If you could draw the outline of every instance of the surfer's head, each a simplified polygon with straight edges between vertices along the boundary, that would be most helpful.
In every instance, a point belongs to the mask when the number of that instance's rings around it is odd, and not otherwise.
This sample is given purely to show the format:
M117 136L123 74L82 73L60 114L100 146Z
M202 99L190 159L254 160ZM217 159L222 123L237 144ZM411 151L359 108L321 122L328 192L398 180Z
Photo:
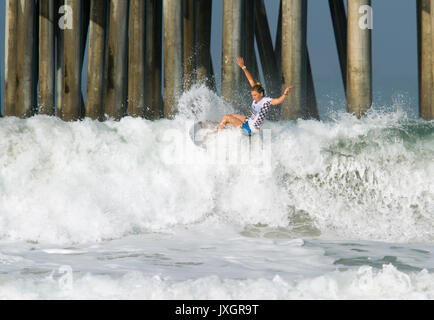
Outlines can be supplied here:
M260 82L258 82L252 87L251 92L252 98L257 102L261 100L264 97L265 91Z

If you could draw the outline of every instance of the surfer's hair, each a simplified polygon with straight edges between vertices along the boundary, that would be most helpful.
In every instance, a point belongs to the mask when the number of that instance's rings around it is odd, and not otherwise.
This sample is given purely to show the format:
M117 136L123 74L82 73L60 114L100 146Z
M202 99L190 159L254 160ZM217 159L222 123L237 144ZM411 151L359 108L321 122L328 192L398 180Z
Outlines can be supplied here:
M256 82L256 84L252 87L251 91L256 91L257 93L265 95L265 91L261 83L260 82Z

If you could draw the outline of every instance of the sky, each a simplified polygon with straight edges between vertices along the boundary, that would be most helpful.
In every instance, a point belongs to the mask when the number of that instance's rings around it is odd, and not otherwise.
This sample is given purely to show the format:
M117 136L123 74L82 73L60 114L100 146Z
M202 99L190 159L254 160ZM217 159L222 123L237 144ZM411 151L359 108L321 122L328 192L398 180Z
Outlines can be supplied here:
M416 16L416 0L372 0L373 16L372 45L374 102L383 103L388 103L397 92L407 93L417 104L417 39ZM307 39L316 93L319 100L329 99L344 100L343 86L340 74L338 58L328 0L308 0L308 30ZM211 49L216 77L220 79L221 60L222 0L213 0L213 4ZM4 80L4 31L5 23L4 18L5 0L0 0L0 46L1 92L3 92ZM265 0L268 18L273 40L274 42L277 26L279 0ZM3 103L3 96L0 102Z

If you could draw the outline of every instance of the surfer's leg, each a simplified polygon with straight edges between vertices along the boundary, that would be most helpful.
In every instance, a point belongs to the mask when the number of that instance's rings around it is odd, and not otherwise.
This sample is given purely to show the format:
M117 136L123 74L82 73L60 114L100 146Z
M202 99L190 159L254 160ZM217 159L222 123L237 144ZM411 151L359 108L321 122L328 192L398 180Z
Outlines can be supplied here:
M238 118L241 122L245 122L244 121L246 117L246 116L239 114L229 114L232 116Z
M233 116L229 114L230 115L225 115L222 119L217 128L217 130L221 130L225 128L226 124L230 123L232 126L237 127L241 126L242 125L242 121L236 117Z

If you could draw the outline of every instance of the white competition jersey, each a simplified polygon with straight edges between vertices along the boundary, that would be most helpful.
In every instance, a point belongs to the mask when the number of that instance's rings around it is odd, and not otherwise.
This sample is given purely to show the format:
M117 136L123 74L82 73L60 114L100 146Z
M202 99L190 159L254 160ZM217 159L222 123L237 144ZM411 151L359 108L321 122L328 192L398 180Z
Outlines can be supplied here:
M269 97L264 97L258 102L257 103L254 99L251 106L252 115L248 118L246 118L249 125L252 131L256 131L255 126L259 128L261 128L262 127L266 116L271 106L271 100L273 100Z

